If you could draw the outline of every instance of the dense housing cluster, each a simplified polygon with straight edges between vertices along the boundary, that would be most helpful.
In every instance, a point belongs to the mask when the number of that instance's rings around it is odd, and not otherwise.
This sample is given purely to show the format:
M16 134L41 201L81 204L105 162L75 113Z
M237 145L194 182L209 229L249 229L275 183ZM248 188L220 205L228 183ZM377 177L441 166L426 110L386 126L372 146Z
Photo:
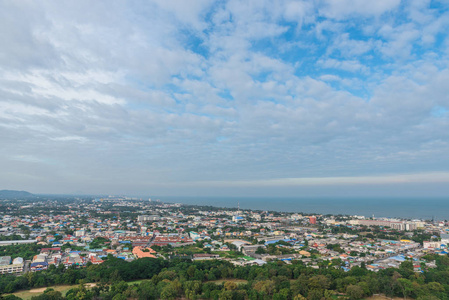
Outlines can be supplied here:
M192 264L208 261L218 261L234 268L269 268L273 264L289 266L294 270L299 264L305 268L318 271L331 268L346 273L361 269L375 273L406 267L413 273L421 274L438 267L437 257L447 257L449 223L442 221L408 220L369 218L360 216L326 215L246 210L223 208L192 206L118 197L94 198L87 197L79 198L34 197L29 199L5 199L1 201L0 228L0 248L4 254L0 259L0 275L5 276L12 274L16 275L38 272L50 272L91 268L116 261L122 261L137 265L148 259L170 263L174 261ZM230 276L210 275L209 281ZM6 290L12 292L20 288L13 285ZM198 276L203 282L206 276ZM63 283L77 283L76 280ZM40 285L33 283L31 287Z

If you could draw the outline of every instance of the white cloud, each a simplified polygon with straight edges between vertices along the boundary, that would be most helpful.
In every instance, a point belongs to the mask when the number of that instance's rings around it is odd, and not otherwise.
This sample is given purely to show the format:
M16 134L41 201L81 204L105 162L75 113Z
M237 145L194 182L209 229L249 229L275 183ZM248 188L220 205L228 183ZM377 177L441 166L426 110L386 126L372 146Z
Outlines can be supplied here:
M312 186L330 186L335 185L339 186L352 185L386 185L404 183L412 184L417 183L449 183L449 172L434 172L430 173L404 174L389 174L378 176L337 177L294 178L282 178L262 180L250 180L228 181L216 181L186 182L185 185L203 187L203 186L224 187L277 187Z
M335 69L339 69L351 72L368 72L368 68L362 64L358 61L354 60L341 60L333 59L329 58L329 59L320 60L317 62L321 67L329 69L331 68Z
M0 174L0 181L10 183L21 178L30 184L39 178L39 187L50 189L55 181L65 188L64 180L78 185L98 183L98 191L117 187L124 174L130 174L127 184L144 191L146 182L168 186L187 180L197 182L225 182L244 185L351 184L406 182L420 179L416 174L409 178L406 173L429 174L448 167L448 113L436 116L435 107L449 107L447 33L449 22L446 13L432 9L424 2L415 6L399 5L399 1L279 1L231 1L222 2L198 1L194 3L161 1L143 2L89 2L25 4L13 2L0 4L0 33L5 46L0 49L0 132L2 139L0 162L6 171ZM371 174L403 174L398 176L367 176Z
M400 0L379 0L375 1L355 0L323 0L323 6L320 10L320 13L327 17L336 19L340 20L352 16L360 16L364 17L369 16L379 16L385 13L393 10L397 8L400 4Z

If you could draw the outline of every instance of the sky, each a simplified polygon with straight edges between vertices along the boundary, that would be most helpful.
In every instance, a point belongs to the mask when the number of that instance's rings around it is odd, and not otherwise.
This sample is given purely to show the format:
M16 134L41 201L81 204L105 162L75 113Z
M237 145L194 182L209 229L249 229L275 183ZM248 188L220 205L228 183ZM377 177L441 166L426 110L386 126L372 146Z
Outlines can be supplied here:
M82 193L144 195L293 196L447 196L449 191L449 2L442 0L398 0L234 1L185 0L121 1L6 1L0 2L0 189L16 189L39 193Z

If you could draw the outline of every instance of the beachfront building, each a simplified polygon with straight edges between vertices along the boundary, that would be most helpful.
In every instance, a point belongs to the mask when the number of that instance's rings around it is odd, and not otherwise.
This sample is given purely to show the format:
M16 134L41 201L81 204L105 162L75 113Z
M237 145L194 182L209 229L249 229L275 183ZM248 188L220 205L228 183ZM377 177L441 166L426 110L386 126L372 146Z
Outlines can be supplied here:
M412 231L417 229L418 227L416 223L414 222L397 221L383 220L353 220L349 222L355 225L374 226L387 227L398 230L405 231Z

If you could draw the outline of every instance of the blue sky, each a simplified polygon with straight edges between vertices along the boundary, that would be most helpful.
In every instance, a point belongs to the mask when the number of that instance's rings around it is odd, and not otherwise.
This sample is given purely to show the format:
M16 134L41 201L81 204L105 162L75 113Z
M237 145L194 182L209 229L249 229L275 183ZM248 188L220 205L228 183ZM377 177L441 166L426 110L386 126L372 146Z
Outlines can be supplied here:
M447 1L353 0L281 1L156 1L8 1L0 3L0 135L2 142L0 149L0 188L23 189L38 193L88 193L180 195L387 196L445 196L449 191L449 6Z

